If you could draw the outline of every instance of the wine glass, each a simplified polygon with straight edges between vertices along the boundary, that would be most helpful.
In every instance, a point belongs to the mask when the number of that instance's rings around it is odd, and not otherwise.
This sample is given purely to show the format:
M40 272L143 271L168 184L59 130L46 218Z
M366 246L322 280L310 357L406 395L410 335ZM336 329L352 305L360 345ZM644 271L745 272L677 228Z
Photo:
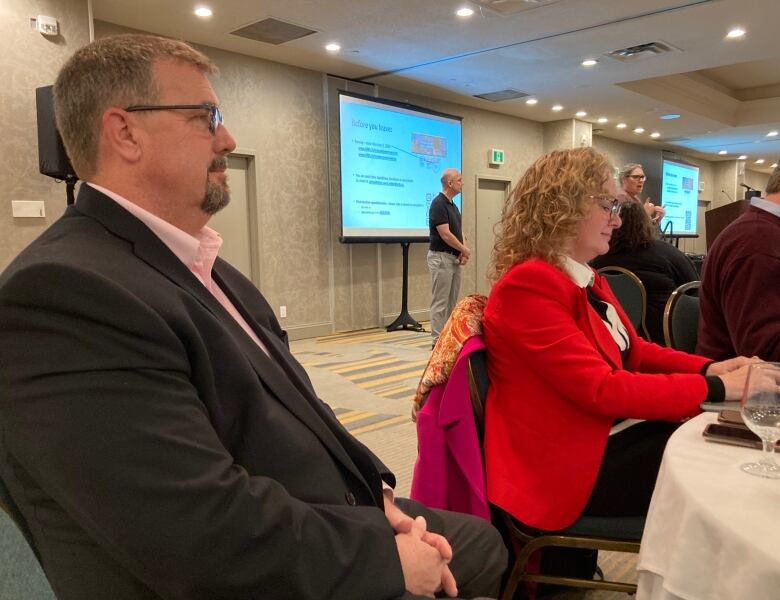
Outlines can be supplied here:
M741 465L741 469L750 474L767 478L780 479L780 468L775 461L773 456L775 443L780 437L780 363L764 362L756 362L750 365L741 402L741 412L745 425L761 439L763 447L762 457L758 463L748 463Z

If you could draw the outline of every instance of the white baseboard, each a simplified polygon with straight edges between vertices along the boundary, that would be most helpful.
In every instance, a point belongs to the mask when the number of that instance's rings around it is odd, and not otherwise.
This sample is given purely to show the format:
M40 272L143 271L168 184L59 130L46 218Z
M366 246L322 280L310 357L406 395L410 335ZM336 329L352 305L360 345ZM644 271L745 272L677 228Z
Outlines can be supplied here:
M333 333L333 324L330 322L323 322L286 327L282 323L282 327L286 330L290 341L326 336Z

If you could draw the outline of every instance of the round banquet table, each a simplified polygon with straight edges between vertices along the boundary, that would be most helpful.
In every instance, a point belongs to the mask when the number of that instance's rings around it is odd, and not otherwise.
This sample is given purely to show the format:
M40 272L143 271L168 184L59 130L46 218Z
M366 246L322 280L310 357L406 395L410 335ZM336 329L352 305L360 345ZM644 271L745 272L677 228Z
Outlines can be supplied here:
M776 600L780 599L780 481L761 478L742 472L739 468L742 463L758 461L761 451L708 441L701 435L706 425L717 420L716 413L704 413L682 425L669 440L659 472L642 539L638 567L639 574L637 600Z

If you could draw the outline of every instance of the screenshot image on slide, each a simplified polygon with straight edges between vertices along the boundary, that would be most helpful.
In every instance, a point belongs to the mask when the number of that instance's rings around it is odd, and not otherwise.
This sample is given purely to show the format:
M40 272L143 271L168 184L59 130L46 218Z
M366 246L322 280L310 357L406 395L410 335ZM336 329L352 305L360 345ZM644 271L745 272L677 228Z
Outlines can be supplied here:
M696 166L664 159L662 165L661 202L666 212L661 224L662 231L675 235L693 235L697 233L698 198L699 182L699 168Z
M432 111L419 107L343 92L339 92L342 240L348 242L373 241L423 241L428 239L428 210L432 200L441 190L440 176L448 168L461 169L462 157L461 118ZM457 196L454 201L460 210L461 198Z

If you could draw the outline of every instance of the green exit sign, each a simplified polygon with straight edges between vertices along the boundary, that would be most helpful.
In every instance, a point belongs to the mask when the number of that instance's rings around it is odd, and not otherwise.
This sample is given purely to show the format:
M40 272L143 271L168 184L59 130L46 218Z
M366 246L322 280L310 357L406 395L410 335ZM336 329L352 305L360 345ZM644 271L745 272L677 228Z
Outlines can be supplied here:
M499 149L489 149L489 164L494 165L500 165L504 164L504 151Z

